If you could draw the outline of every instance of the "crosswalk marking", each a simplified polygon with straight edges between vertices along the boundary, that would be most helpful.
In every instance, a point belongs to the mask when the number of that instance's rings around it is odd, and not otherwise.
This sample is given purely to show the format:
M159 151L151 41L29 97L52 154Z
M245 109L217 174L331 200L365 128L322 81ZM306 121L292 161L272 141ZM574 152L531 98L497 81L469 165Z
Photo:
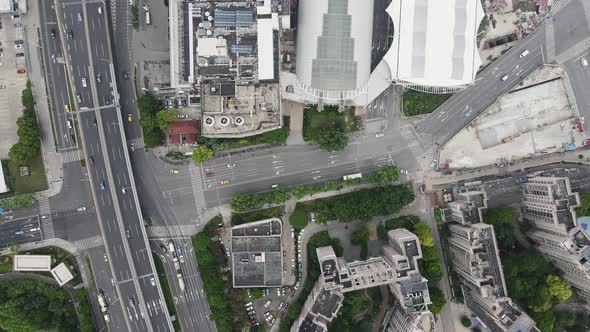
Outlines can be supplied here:
M564 52L558 55L556 58L558 64L562 64L567 61L574 58L581 56L583 53L587 52L589 47L590 47L590 38L586 38L586 39L576 44Z
M197 233L198 229L198 225L194 224L186 225L162 226L151 226L146 228L146 233L149 238L182 238L190 236Z
M102 236L93 236L95 237L91 237L74 241L74 245L80 250L86 250L92 248L98 247L103 245L104 243Z
M545 34L546 56L546 63L550 63L554 61L556 56L555 45L555 31L554 26L552 22L549 22L546 26Z
M63 163L67 163L76 162L80 161L82 157L81 155L81 151L79 150L73 150L71 151L63 151L59 153L61 154L63 161Z
M425 169L429 166L430 162L430 158L432 155L432 149L426 149L424 144L421 144L423 140L417 135L410 124L402 125L400 132L404 138L408 143L408 147L412 153L421 169Z
M134 144L134 148L137 149L141 149L145 147L144 142L142 137L140 137L133 139L129 139L128 142L130 144Z
M195 205L197 210L197 214L201 215L207 208L204 195L204 185L202 175L200 169L195 164L191 163L189 166L189 170L192 188L195 201Z
M40 214L41 214L41 227L43 238L44 240L49 239L55 238L55 234L52 219L50 206L48 197L42 196L38 198Z

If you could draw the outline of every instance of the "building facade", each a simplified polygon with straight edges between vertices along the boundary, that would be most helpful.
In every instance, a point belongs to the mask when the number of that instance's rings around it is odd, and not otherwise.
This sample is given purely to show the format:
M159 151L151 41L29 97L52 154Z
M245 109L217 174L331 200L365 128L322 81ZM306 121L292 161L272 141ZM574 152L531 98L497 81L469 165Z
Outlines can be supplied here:
M522 188L522 210L523 218L529 221L533 226L532 230L528 232L529 237L537 244L537 248L544 256L548 260L562 272L563 279L570 285L576 289L578 295L585 300L590 302L590 237L585 229L581 228L577 223L577 218L575 210L580 204L579 194L572 191L569 179L564 177L533 177Z

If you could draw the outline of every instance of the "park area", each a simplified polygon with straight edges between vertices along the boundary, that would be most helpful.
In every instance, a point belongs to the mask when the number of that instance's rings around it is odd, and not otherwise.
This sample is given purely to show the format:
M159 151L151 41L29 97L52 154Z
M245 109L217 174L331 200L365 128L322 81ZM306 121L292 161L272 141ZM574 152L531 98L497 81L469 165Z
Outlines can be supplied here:
M315 107L305 108L303 122L303 136L305 141L312 141L318 144L322 150L331 151L339 151L344 149L348 142L347 133L360 129L360 118L355 116L354 112L354 108L349 108L342 112L338 112L338 109L334 107L327 107L320 112Z
M411 116L423 114L427 114L432 112L441 105L448 99L453 95L451 94L432 94L411 90L407 90L403 95L403 113L407 116Z

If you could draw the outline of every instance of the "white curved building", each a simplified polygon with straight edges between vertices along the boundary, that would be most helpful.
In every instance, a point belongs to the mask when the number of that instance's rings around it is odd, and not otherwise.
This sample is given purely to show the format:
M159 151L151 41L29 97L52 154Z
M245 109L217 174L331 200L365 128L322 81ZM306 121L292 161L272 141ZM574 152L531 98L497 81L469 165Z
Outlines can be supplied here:
M413 89L436 93L444 93L460 90L472 84L481 62L476 42L478 29L484 14L480 0L393 0L387 10L394 25L394 33L392 45L384 58L390 68L392 80Z
M297 34L297 56L296 63L297 87L315 99L321 99L327 102L352 99L367 92L367 86L370 74L373 19L373 0L299 0L299 6Z

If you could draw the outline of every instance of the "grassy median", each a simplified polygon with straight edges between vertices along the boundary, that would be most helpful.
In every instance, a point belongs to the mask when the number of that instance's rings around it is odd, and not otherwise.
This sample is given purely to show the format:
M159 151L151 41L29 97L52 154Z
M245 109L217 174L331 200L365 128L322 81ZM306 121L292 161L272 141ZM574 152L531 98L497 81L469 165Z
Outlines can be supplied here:
M162 261L158 255L154 253L152 253L155 265L162 290L168 309L170 317L176 316L176 309L171 290L170 285L167 278L164 266ZM172 321L175 331L182 331L178 317Z

